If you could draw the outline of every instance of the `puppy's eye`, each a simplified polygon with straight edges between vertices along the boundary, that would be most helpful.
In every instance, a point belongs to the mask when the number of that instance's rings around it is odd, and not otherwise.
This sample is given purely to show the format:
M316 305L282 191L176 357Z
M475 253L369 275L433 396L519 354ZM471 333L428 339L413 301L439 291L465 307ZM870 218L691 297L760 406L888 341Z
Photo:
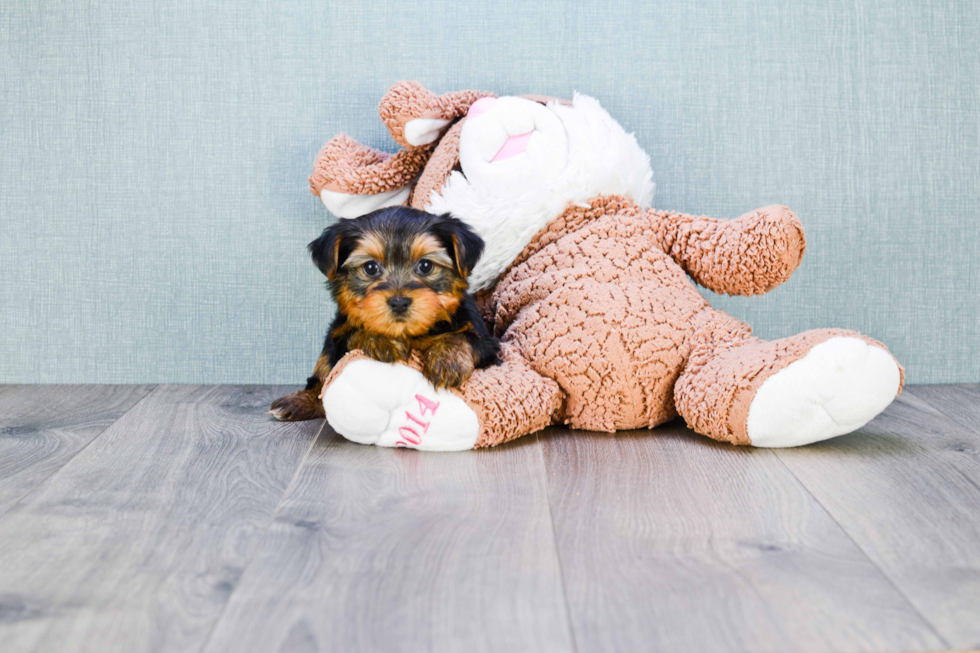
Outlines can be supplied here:
M377 262L373 261L369 261L362 266L362 270L366 276L371 277L377 277L381 272L380 266Z
M434 264L430 260L426 259L422 259L417 263L416 268L416 272L421 276L426 276L432 272L434 268Z

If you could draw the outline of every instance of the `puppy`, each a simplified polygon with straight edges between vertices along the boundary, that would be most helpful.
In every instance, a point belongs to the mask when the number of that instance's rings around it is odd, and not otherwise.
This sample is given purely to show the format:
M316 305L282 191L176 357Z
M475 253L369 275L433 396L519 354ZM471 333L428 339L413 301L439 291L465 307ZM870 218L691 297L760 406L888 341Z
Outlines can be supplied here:
M305 389L274 401L269 412L279 420L295 421L324 417L324 410L319 398L325 379L334 365L351 349L361 349L369 356L384 362L406 361L414 349L423 352L423 374L435 387L456 388L463 384L475 369L499 363L499 341L491 336L478 312L473 298L467 291L467 277L483 252L484 242L464 223L448 215L435 215L403 206L379 210L356 219L341 219L308 246L315 263L325 276L339 310L325 338L324 347Z

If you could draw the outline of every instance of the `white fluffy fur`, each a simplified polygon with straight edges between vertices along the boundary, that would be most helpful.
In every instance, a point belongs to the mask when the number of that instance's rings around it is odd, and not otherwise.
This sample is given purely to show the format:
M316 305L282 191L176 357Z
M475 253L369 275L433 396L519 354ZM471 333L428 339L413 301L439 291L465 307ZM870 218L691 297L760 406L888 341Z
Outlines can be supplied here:
M470 277L470 287L476 291L489 288L540 230L566 210L568 205L584 202L601 194L616 194L631 198L642 207L648 206L653 197L654 187L649 157L639 146L633 135L627 133L592 97L576 94L572 106L552 102L546 106L560 121L567 143L567 157L555 155L552 164L537 165L529 169L541 172L541 183L527 176L518 159L534 155L536 133L527 152L491 165L499 166L500 174L487 175L486 160L475 160L479 147L467 148L466 138L480 138L474 130L487 128L500 131L500 119L494 124L494 114L498 107L513 113L515 103L498 102L490 111L466 122L461 135L461 172L453 172L440 193L433 193L427 210L437 213L448 212L469 224L486 242L485 252ZM467 168L480 168L478 185L467 178ZM518 100L527 103L530 114L540 105L529 100Z

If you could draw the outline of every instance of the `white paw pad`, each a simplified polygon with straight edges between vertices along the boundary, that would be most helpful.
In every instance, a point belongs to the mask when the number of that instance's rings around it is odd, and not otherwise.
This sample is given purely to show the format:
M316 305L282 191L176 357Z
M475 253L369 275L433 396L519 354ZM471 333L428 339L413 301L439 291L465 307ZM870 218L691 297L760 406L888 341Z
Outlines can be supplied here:
M334 430L349 440L363 444L393 447L404 447L432 451L454 451L472 449L479 434L478 418L471 408L461 399L447 390L437 390L416 370L404 365L362 359L349 363L326 390L323 399L327 421Z
M899 367L891 355L883 349L852 337L834 337L813 347L806 355L770 377L760 387L750 406L747 425L749 439L755 447L788 447L804 445L852 432L865 425L889 405L898 392L900 380Z

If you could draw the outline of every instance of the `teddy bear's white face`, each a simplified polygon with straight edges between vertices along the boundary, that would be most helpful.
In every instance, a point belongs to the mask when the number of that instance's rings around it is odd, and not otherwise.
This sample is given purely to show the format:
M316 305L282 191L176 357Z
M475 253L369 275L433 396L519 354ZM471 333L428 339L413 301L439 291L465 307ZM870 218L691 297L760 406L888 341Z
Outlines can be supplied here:
M642 206L648 206L654 192L649 159L634 139L592 98L577 94L571 106L554 101L546 105L520 97L484 98L472 104L460 135L460 171L453 172L438 194L434 192L426 209L436 213L448 212L468 223L486 241L485 253L469 277L472 290L489 288L531 240L535 234L566 210L570 204L580 204L603 193L627 196Z
M460 163L466 178L471 185L482 187L508 186L515 192L525 192L540 184L549 184L559 177L568 164L568 136L562 122L554 112L540 103L517 97L492 98L488 97L479 100L470 108L460 136Z

